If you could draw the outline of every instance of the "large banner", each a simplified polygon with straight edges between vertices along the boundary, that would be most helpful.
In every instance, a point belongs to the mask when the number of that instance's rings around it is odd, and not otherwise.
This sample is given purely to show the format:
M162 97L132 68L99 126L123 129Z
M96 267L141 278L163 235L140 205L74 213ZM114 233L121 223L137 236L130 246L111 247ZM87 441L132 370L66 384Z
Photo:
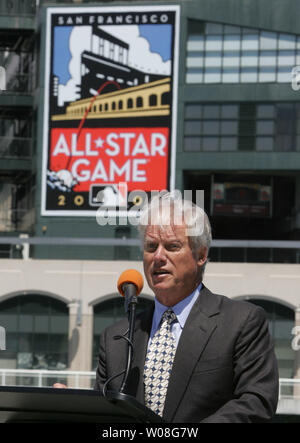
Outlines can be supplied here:
M141 204L142 196L147 192L174 188L176 144L178 45L179 35L179 6L143 6L94 7L51 7L47 8L46 31L46 53L43 138L43 152L42 215L59 216L92 216L102 206L112 207L122 203L122 208ZM138 195L128 203L127 195L132 192Z

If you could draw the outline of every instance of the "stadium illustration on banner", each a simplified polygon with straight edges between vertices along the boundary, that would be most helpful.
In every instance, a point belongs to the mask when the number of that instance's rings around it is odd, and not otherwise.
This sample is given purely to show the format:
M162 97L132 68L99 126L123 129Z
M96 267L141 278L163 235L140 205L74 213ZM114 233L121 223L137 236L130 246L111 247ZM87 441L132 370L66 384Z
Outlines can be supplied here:
M45 109L43 128L43 168L42 215L75 216L94 215L100 206L131 208L142 203L141 198L137 198L128 203L126 193L143 191L148 192L174 188L176 144L178 36L179 28L179 6L138 6L132 7L111 7L47 8L45 90ZM126 192L122 184L126 183Z

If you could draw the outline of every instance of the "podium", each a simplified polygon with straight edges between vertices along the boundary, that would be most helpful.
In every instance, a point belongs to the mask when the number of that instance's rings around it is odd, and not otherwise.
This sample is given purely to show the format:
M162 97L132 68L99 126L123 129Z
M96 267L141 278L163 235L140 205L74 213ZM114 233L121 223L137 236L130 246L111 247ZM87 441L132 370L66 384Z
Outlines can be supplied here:
M152 411L142 405L133 398L121 394L108 392L107 396L103 397L99 391L80 389L65 389L26 387L5 386L0 388L0 423L102 423L163 423L162 419Z

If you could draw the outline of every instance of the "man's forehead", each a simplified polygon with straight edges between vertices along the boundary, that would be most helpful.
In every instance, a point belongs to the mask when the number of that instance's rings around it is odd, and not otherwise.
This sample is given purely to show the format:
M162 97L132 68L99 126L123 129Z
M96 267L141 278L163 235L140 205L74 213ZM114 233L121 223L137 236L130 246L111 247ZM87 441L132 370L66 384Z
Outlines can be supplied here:
M164 225L160 226L156 225L149 225L146 230L145 233L145 238L152 238L169 239L174 238L174 239L178 238L182 239L186 238L186 227L183 225Z

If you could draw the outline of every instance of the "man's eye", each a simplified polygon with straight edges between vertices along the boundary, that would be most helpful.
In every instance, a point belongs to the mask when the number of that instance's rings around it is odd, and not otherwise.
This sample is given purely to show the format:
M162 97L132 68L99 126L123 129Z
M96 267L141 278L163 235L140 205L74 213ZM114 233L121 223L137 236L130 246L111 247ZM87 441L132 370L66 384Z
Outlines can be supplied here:
M175 250L179 250L180 248L180 244L174 243L170 243L172 244L167 245L167 250L171 250L169 251Z
M152 252L156 250L157 246L156 244L150 243L145 245L145 250L149 252Z

